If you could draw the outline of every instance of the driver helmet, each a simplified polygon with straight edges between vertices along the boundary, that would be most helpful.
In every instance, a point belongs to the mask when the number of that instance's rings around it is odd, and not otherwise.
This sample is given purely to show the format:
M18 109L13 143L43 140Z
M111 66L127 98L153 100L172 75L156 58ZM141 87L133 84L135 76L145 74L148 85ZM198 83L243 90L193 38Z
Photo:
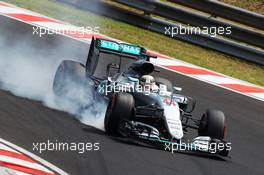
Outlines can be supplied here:
M140 84L144 87L150 88L151 90L156 89L156 86L154 77L150 75L143 75L139 80Z

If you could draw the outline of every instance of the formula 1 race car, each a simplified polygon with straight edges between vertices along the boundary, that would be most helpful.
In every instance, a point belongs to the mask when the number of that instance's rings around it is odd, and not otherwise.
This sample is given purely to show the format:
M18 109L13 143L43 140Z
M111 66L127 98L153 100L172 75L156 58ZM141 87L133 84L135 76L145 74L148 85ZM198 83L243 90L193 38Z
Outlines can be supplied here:
M93 88L93 99L86 99L95 101L105 100L108 104L104 122L106 132L110 135L123 137L149 144L162 146L175 145L180 148L184 145L187 150L202 152L223 156L227 156L231 148L229 144L225 141L226 127L226 121L224 113L218 110L212 109L208 109L199 120L191 115L197 102L191 98L178 93L182 89L174 86L169 80L159 77L153 77L152 73L156 71L154 65L150 62L150 58L154 56L148 54L144 48L134 45L128 44L97 38L92 40L86 64L68 60L63 61L58 68L55 77L53 87L54 91L59 97L63 97L70 90L68 84L73 83L78 86ZM198 136L189 144L183 144L184 136L188 129L196 129Z

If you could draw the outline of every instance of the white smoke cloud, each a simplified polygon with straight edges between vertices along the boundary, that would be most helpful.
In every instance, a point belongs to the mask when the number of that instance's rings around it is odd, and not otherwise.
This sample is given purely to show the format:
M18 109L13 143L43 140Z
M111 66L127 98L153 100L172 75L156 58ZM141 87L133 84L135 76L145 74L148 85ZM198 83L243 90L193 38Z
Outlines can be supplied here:
M68 47L66 49L64 44L59 43L53 46L48 46L45 48L38 48L33 41L29 39L32 35L27 35L21 38L14 43L10 43L9 39L4 37L5 33L2 32L0 36L0 88L19 96L33 100L41 101L45 106L59 110L65 111L74 115L83 123L96 127L103 130L104 126L103 122L106 108L106 104L96 102L86 94L93 91L88 87L73 87L76 85L72 85L72 93L67 95L75 98L74 102L70 99L65 99L59 103L58 103L57 99L52 90L54 76L57 68L60 63L64 58L57 58L58 53L62 53L66 51L71 52ZM79 109L83 105L87 107L81 110ZM76 52L76 50L72 50L72 52Z

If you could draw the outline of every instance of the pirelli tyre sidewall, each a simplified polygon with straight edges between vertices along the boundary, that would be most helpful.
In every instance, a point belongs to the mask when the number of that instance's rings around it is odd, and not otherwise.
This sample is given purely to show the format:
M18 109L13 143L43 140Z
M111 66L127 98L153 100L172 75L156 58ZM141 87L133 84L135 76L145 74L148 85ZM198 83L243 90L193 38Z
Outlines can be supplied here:
M104 123L106 132L111 135L117 135L119 134L118 129L119 131L119 124L122 118L123 119L128 119L128 120L132 119L133 115L134 109L135 104L133 96L131 94L122 92L118 92L120 93L114 93L112 96L112 97L109 102L106 113Z
M208 109L202 116L199 128L198 133L200 136L209 136L214 139L224 140L225 139L226 131L226 121L224 113L222 111L213 109Z

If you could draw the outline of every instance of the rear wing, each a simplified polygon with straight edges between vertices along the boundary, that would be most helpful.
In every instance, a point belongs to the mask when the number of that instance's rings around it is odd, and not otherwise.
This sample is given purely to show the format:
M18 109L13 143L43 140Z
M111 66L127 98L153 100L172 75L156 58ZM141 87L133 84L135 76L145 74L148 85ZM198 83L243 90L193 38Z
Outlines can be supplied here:
M120 43L115 41L99 38L95 39L93 36L91 43L86 63L86 71L88 75L91 75L102 79L107 77L108 73L108 69L112 66L117 67L119 73L125 70L126 67L131 63L135 62L139 60L144 60L149 61L151 57L152 58L156 58L155 56L148 54L147 53L146 49L137 45L135 45L124 43Z

